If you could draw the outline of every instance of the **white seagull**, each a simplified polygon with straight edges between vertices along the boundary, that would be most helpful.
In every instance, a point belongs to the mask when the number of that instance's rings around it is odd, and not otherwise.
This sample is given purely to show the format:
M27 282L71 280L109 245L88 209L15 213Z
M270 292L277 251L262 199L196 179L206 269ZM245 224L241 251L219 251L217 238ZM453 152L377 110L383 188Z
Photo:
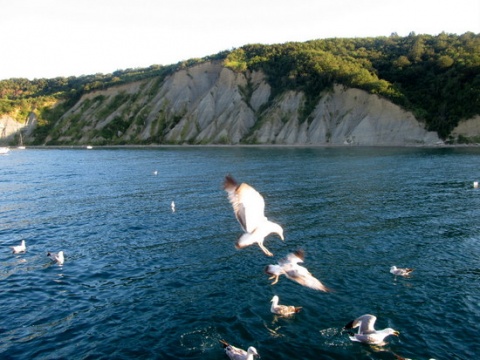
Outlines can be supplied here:
M63 265L64 261L64 252L62 251L60 251L57 253L48 252L47 255L49 257L55 262L59 265Z
M25 240L22 240L20 245L15 246L11 246L12 252L13 253L15 254L22 253L26 252L26 249Z
M244 350L233 346L223 340L219 340L221 344L222 343L224 347L225 352L230 359L233 360L253 360L255 355L256 356L260 357L256 349L252 346L247 349L247 351Z
M290 305L280 305L278 304L279 300L279 298L276 294L272 299L271 312L277 315L286 316L290 316L301 311L302 307L297 307Z
M224 189L228 194L228 198L233 207L235 216L243 229L245 233L237 240L236 248L240 249L251 245L257 243L264 253L268 256L274 256L263 244L265 237L272 233L276 233L284 241L283 228L278 224L268 220L264 214L265 203L261 194L257 192L254 188L245 183L239 185L230 175L226 175L224 183Z
M413 269L409 268L397 268L396 266L392 266L390 269L390 273L397 276L409 276Z
M284 275L289 279L294 281L304 286L317 290L327 292L331 291L317 279L304 267L297 263L303 263L304 257L304 253L302 250L298 250L293 253L288 254L286 257L279 260L278 264L274 265L266 265L265 272L269 275L271 275L270 280L274 279L271 285L277 284L280 275Z
M171 203L171 208L172 212L175 212L175 204L173 200Z
M359 327L358 333L348 337L353 341L360 342L373 345L379 345L384 343L384 338L390 335L398 336L399 332L391 328L387 328L382 330L374 330L374 324L377 318L374 315L366 314L352 321L345 325L344 329L351 329Z

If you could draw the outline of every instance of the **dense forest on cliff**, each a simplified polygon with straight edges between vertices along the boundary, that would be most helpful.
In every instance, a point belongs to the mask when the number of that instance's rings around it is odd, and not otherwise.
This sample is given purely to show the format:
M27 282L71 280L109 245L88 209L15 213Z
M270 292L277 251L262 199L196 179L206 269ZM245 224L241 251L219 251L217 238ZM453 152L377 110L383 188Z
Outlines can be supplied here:
M286 90L302 90L306 95L307 101L304 110L306 118L322 92L329 89L336 83L365 90L383 97L413 112L418 119L425 121L429 130L437 131L444 139L460 121L480 113L480 34L468 33L460 35L442 33L436 36L411 34L405 38L393 34L388 37L362 38L336 38L270 45L252 44L199 59L193 59L169 66L153 65L147 68L118 70L110 74L99 74L76 77L31 80L17 78L0 81L0 115L7 114L22 122L31 110L37 111L45 126L43 130L48 130L48 124L56 120L86 92L153 77L164 78L175 71L201 62L214 60L223 61L225 66L239 72L261 70L267 75L267 79L273 90L272 97ZM52 110L51 104L62 99L61 105Z

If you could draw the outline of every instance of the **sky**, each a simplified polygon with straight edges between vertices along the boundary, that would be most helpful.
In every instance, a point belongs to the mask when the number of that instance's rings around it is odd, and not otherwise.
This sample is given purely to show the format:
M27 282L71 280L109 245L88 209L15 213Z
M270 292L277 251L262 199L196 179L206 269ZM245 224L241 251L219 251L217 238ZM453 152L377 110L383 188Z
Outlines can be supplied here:
M183 0L0 0L0 79L17 78L37 79L111 73L117 70L147 67L151 65L168 65L194 58L200 58L253 43L270 44L330 38L388 36L395 32L402 37L411 33L437 35L442 32L460 35L469 31L480 34L480 0L435 1L419 0Z

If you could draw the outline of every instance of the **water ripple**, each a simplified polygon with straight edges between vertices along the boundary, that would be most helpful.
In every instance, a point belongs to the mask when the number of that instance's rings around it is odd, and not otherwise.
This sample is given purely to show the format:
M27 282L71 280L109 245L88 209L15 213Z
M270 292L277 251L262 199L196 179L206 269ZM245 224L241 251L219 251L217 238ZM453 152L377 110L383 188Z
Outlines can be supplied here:
M480 193L470 185L479 178L480 150L472 149L205 148L181 148L93 150L26 150L1 159L0 198L0 281L3 321L0 327L0 356L5 359L45 359L62 358L85 359L217 359L226 357L219 343L220 338L240 347L256 346L263 359L393 359L397 356L416 359L473 359L480 350L473 342L480 317L480 222ZM222 178L228 173L256 187L265 196L268 217L284 225L286 242L270 236L265 244L276 256L267 259L256 245L238 251L233 246L241 231L222 188ZM272 287L262 268L298 247L306 251L305 266L335 292L327 294L303 288L283 277ZM378 328L390 326L400 331L400 337L389 338L387 346L376 348L350 342L342 328L347 322L364 313L375 313ZM277 293L283 302L301 305L303 311L288 320L269 313L270 300ZM414 267L410 278L395 278L388 272L391 265ZM64 249L67 262L61 267L51 262L45 253ZM19 243L22 238L27 242L27 253L14 256L8 247ZM177 212L171 212L170 201L176 202Z

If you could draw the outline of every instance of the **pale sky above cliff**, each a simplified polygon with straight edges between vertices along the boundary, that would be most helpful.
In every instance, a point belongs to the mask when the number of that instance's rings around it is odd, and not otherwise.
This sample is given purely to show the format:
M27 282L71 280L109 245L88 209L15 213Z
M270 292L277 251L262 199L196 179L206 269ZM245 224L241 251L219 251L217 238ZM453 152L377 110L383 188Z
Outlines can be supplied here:
M480 34L480 0L435 1L415 0L248 0L238 1L216 0L0 0L1 30L0 79L22 77L31 79L76 76L100 73L106 74L121 69L145 67L155 64L167 65L192 58L199 58L252 43L269 44L337 37L364 37L387 36L394 32L403 37L411 33L437 35L443 31L459 35L469 31Z

